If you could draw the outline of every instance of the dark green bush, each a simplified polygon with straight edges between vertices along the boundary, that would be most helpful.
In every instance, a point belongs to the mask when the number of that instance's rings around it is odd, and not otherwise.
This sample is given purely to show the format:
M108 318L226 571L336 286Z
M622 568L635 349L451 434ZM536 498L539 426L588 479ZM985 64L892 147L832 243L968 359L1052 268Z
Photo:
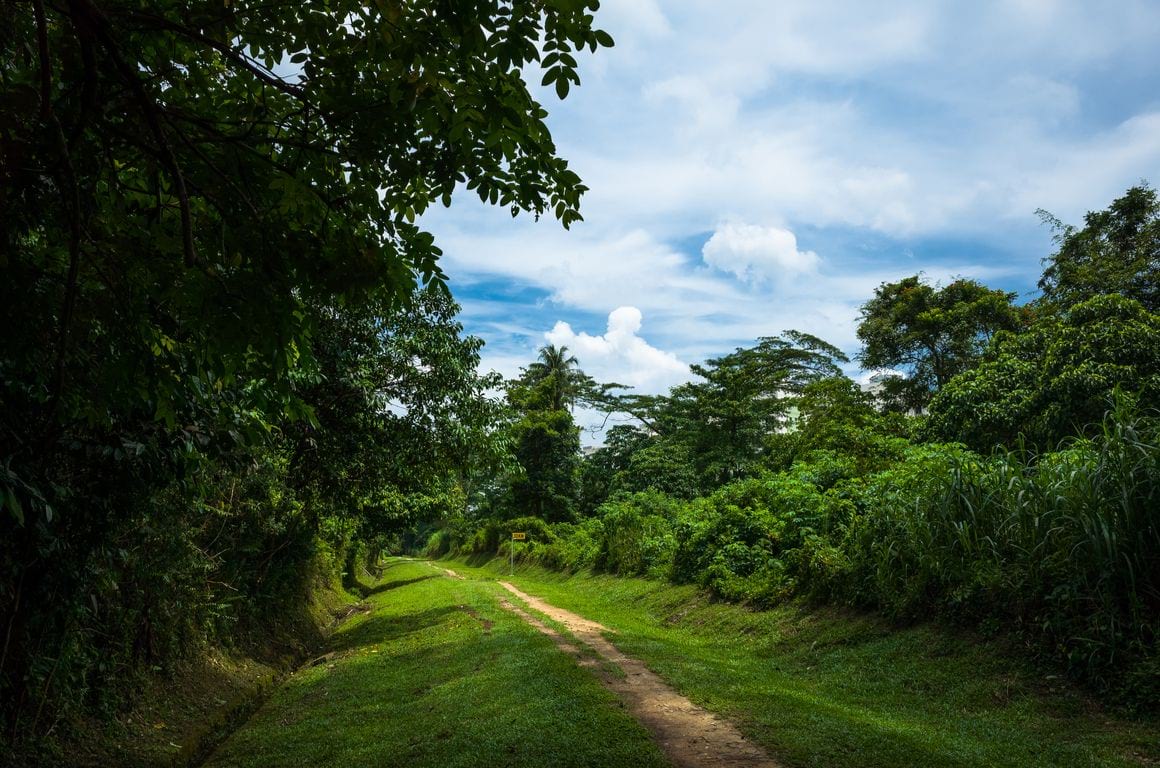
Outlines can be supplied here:
M601 570L624 575L643 575L651 572L665 573L670 566L676 542L673 531L673 525L684 503L657 491L645 491L624 496L604 504L599 510L602 523L599 553L596 563Z
M539 553L539 563L546 567L564 571L573 572L596 565L604 535L604 524L599 518L589 518L577 523L561 523L554 526L555 540L546 545Z
M1145 672L1155 667L1160 626L1160 437L1155 421L1137 419L1121 408L1104 419L1102 431L1055 452L1040 455L1001 451L986 459L954 446L917 447L898 467L873 477L866 485L860 514L851 521L841 545L851 562L845 596L853 602L886 610L891 615L917 617L939 610L974 620L997 617L1080 676L1106 689L1125 683L1136 702L1147 688L1154 701L1160 700L1160 681Z

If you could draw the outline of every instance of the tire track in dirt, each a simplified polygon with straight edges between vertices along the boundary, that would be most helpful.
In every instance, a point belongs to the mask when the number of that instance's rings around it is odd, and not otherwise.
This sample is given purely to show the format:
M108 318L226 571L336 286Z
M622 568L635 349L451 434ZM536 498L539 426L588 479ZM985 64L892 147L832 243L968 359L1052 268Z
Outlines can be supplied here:
M639 660L623 653L603 636L608 629L597 623L523 592L509 582L499 581L501 586L535 610L567 628L581 647L522 608L502 598L501 605L550 638L560 650L574 657L579 665L592 671L605 686L619 696L629 711L650 733L662 751L678 768L777 768L778 764L759 747L744 737L733 724L694 704L666 683ZM624 674L619 676L608 669L615 664ZM458 574L450 572L454 577L463 578Z

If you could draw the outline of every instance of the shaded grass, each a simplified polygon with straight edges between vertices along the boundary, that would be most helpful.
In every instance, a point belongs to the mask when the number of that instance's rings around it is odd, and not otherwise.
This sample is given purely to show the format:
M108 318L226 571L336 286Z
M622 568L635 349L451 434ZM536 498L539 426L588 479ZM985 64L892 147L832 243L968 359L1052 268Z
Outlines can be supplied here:
M811 609L789 606L763 611L711 601L698 589L645 580L586 574L568 575L520 565L512 578L506 562L454 564L459 573L484 580L499 576L555 604L610 627L621 650L638 657L692 700L728 717L788 766L1141 766L1160 760L1160 725L1154 720L1130 720L1105 711L1062 681L1048 678L990 643L929 625L900 628L869 616L831 608Z
M292 677L247 724L206 764L215 768L254 766L482 766L661 766L665 763L646 733L592 677L542 635L498 606L499 587L490 583L427 577L434 571L423 563L396 560L388 564L381 581L393 588L376 591L368 598L372 614L354 617L334 635L329 655Z
M46 766L142 768L195 765L254 711L289 671L316 650L339 623L356 608L355 598L320 570L304 600L295 602L251 631L247 631L233 648L205 647L165 669L136 676L132 706L109 719L94 715L69 722L49 753L13 759L13 765ZM10 765L1 753L0 765Z

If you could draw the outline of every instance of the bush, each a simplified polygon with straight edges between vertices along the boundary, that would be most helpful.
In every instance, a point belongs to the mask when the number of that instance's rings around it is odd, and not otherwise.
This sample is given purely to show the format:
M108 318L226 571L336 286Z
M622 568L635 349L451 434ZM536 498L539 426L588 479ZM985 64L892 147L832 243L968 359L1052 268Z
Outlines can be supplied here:
M844 473L836 470L840 463L800 464L789 472L740 481L726 485L707 498L694 502L676 526L677 547L673 558L672 577L678 582L700 582L725 599L741 599L767 604L809 591L811 581L821 576L820 561L797 552L804 546L819 549L819 535L846 521L853 505L836 490L824 490L811 479L833 482Z
M603 524L599 519L591 518L578 523L558 523L553 528L554 539L541 547L537 547L534 554L529 553L528 557L534 556L539 564L548 568L569 572L573 572L595 565L599 555L601 538L603 534Z
M987 459L952 445L915 448L901 465L868 481L859 515L853 519L840 546L850 559L850 578L843 593L851 602L883 609L891 615L916 618L937 610L973 620L999 619L1047 653L1061 660L1078 676L1107 690L1121 685L1138 701L1146 688L1153 701L1160 700L1160 680L1145 673L1156 665L1160 620L1160 486L1160 431L1154 421L1137 419L1121 407L1104 419L1101 432L1048 455L1001 451Z
M606 503L598 509L603 521L597 567L612 573L624 575L644 575L650 573L666 573L670 567L676 543L672 526L684 503L654 490L630 494Z

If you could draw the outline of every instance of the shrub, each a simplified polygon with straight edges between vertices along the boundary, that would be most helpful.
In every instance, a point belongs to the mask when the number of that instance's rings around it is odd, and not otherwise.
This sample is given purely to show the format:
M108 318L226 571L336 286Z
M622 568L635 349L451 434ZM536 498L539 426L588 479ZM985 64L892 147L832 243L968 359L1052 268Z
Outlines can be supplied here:
M975 620L1002 619L1046 653L1062 660L1076 675L1107 689L1124 681L1127 695L1138 699L1146 688L1159 701L1160 683L1146 672L1155 666L1160 625L1160 455L1157 423L1134 417L1121 405L1104 420L1100 433L1047 454L1000 451L986 459L954 446L916 447L902 464L868 481L859 514L850 522L841 546L850 559L850 578L845 596L854 603L881 608L895 616L918 617L935 609Z
M684 503L654 490L630 494L606 503L599 508L602 525L599 554L596 563L598 567L609 572L625 575L642 575L652 572L665 573L670 566L675 545L673 523Z

